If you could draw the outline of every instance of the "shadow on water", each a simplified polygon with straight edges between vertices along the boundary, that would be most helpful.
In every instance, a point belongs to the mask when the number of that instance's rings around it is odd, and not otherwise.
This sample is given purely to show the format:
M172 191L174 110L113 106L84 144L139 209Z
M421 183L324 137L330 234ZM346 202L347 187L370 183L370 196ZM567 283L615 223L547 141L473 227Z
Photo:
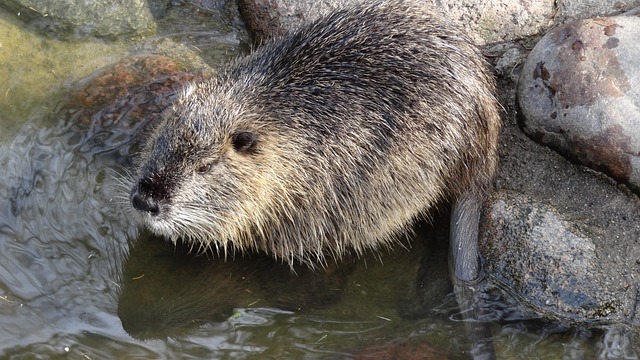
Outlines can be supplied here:
M306 267L297 268L293 271L288 265L261 254L251 254L239 255L226 261L214 254L195 254L185 245L174 246L145 233L136 242L123 266L123 274L118 303L118 315L126 332L136 339L162 339L188 335L203 324L224 321L232 317L236 308L264 308L295 312L306 312L310 310L324 308L334 304L340 299L349 275L356 263L348 261L330 264L324 269L315 271Z
M369 254L361 259L330 263L323 269L295 268L293 273L288 265L261 254L246 254L225 260L211 254L193 255L185 245L174 246L144 232L136 241L122 267L121 285L118 298L118 315L126 332L135 339L145 341L160 340L168 344L184 344L190 341L193 352L200 352L201 356L220 358L341 358L383 359L418 352L432 354L431 358L457 358L447 353L462 353L455 341L451 349L432 346L420 331L427 323L434 327L427 333L439 333L449 314L457 309L454 299L448 295L450 288L445 276L441 286L431 287L421 292L414 285L421 258L427 252L420 243L410 252L406 250L385 254ZM461 345L465 344L459 323L445 325ZM432 303L443 307L434 315L433 310L421 314L426 298ZM439 274L446 273L446 268L434 270Z

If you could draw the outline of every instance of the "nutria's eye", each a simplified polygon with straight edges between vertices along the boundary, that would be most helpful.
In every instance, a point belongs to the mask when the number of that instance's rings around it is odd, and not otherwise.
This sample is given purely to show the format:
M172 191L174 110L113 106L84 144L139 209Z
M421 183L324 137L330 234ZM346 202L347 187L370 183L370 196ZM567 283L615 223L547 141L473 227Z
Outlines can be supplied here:
M196 172L199 174L205 174L211 170L211 164L204 164L206 165L202 165L196 168Z
M237 152L244 153L254 153L256 146L258 137L258 133L254 131L248 130L245 130L236 132L232 136L232 144L234 148Z

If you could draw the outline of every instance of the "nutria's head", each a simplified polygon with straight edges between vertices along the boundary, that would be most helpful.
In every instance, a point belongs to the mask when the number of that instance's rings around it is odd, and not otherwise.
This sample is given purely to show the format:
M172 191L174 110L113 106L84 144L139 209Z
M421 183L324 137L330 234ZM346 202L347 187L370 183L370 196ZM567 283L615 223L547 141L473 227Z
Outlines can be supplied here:
M151 135L141 156L130 195L131 204L143 221L153 232L174 240L181 238L192 240L204 247L214 246L226 248L229 242L242 249L255 246L246 243L251 224L248 219L260 217L259 209L268 208L277 187L278 179L274 178L274 174L286 174L284 167L287 159L275 160L280 157L267 124L261 122L259 115L244 111L242 106L223 94L213 82L194 86L187 90L166 117ZM210 96L219 90L221 96Z

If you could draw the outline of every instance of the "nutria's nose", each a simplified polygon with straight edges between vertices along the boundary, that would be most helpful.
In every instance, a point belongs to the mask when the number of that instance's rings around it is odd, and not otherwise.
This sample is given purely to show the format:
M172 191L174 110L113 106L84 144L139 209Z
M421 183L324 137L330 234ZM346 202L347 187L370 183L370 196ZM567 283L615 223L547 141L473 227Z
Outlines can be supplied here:
M140 195L135 189L131 196L131 202L133 207L138 210L149 213L149 214L154 216L159 215L160 211L159 207L155 201L149 197L145 197Z

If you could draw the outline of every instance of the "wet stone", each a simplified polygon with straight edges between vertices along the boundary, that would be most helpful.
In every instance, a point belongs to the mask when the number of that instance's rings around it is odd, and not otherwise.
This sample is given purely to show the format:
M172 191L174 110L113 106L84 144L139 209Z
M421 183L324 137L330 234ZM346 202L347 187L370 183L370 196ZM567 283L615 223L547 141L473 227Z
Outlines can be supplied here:
M520 125L525 132L535 140L550 147L569 159L603 172L620 182L627 184L636 192L640 194L640 112L637 107L640 102L640 44L637 40L640 35L640 18L635 16L620 16L576 21L561 26L547 33L531 52L523 67L518 87L518 97L521 114Z
M598 227L576 221L568 214L549 204L527 195L514 191L501 190L496 193L487 209L481 245L487 272L492 280L527 305L532 313L563 322L585 322L592 325L616 323L637 325L636 305L638 301L638 281L635 276L635 264L635 260L640 255L637 248L631 247L616 253L612 249L619 248L621 244L605 234Z
M156 55L147 55L125 59L83 80L70 92L68 103L61 113L62 117L67 117L78 126L85 128L86 137L85 147L102 147L116 150L124 155L128 154L129 147L138 143L143 139L139 135L148 125L156 123L160 120L162 113L173 101L177 92L189 82L203 77L205 73L189 71L185 65L167 57Z
M147 0L91 1L67 0L7 0L0 4L31 26L38 29L62 38L73 37L79 38L90 36L113 38L123 35L140 35L155 32L156 25Z

